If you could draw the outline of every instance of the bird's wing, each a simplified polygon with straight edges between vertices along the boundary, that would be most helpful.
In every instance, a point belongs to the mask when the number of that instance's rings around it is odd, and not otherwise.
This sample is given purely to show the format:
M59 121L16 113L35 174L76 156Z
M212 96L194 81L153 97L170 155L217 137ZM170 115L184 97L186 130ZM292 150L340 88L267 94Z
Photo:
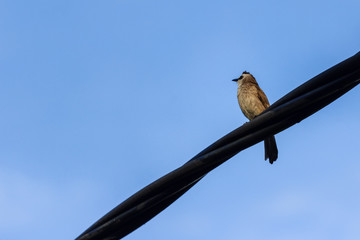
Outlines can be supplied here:
M267 108L270 106L268 99L265 94L258 85L257 87L257 91L258 97L266 109Z

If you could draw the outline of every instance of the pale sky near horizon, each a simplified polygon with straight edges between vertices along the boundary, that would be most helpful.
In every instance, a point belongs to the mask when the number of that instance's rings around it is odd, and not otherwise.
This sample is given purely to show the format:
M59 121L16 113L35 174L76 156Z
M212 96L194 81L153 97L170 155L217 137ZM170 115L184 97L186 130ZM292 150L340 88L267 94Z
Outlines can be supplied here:
M236 84L230 80L246 70L254 74L271 103L312 77L360 51L360 1L226 1L148 1L122 0L96 1L92 0L18 1L0 0L0 218L0 238L6 240L73 239L115 206L148 184L183 164L210 144L247 121L240 111L236 98ZM141 228L124 238L128 240L149 239L267 240L298 239L360 239L360 175L359 146L360 90L358 86L324 109L298 124L276 135L280 158L272 165L263 160L263 142L243 151L212 172L176 202Z

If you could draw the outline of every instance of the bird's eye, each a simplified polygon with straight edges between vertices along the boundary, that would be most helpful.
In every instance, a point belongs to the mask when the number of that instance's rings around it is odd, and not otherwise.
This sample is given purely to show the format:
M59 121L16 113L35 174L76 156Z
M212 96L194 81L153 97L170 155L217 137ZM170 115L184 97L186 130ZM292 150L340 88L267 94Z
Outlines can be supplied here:
M241 75L239 79L241 80L243 77L243 75Z

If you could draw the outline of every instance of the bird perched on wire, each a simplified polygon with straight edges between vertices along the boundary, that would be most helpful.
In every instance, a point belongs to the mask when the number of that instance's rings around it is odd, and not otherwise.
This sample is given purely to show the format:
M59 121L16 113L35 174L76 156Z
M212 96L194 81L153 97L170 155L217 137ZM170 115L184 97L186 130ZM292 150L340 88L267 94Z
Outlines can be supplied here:
M266 96L262 90L259 86L256 80L253 75L246 71L244 71L240 77L232 80L237 82L238 86L237 95L239 105L244 115L250 120L254 119L258 115L270 106L269 102ZM264 140L265 154L265 160L269 159L269 162L272 164L277 159L278 155L278 151L275 138L274 136L270 136Z

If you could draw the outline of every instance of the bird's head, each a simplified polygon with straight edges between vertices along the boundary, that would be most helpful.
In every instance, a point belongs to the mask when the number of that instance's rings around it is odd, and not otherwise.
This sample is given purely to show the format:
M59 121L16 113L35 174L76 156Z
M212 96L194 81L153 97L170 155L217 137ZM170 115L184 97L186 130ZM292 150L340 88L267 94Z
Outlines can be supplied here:
M244 71L240 77L232 80L233 81L238 82L240 80L245 79L243 78L253 77L249 72L245 71Z

